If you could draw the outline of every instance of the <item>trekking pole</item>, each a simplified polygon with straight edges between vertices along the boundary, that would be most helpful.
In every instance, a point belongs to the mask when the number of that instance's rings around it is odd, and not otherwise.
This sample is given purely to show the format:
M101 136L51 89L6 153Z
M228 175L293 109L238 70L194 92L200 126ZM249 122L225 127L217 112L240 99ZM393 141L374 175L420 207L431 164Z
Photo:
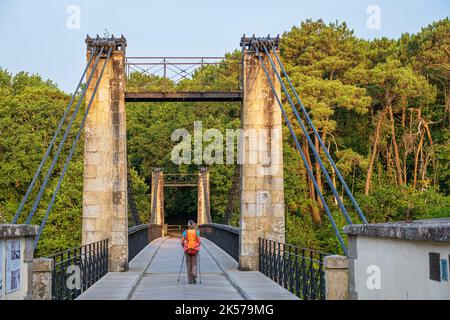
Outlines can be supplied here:
M198 258L199 274L200 284L202 283L201 272L201 268L200 255L200 251L198 254Z
M183 251L183 253L182 260L179 273L178 282L179 284L180 280L181 274L184 262L185 255Z

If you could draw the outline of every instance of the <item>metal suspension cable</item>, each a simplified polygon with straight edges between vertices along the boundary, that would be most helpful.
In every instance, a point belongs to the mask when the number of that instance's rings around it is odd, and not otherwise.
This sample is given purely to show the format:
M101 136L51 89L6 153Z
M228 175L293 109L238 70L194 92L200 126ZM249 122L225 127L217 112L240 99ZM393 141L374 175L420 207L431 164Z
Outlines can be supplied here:
M30 224L39 204L44 192L45 188L49 181L54 168L64 145L74 121L78 113L80 106L92 79L96 69L101 56L104 50L103 46L96 59L94 66L86 84L86 86L83 91L75 108L67 128L61 141L59 145L55 156L52 162L50 167L47 171L43 184L41 186L38 194L33 205L33 207L28 216L25 224Z
M230 223L231 218L236 207L238 194L239 192L240 169L238 165L236 165L234 171L232 183L232 185L229 191L228 196L228 201L222 223L225 224L229 225Z
M337 227L333 217L324 198L322 193L318 187L318 185L312 171L307 162L306 157L302 149L289 120L276 91L273 83L270 77L267 69L260 54L258 49L255 47L256 53L260 61L269 83L280 108L282 112L284 118L287 124L292 137L300 154L304 164L311 179L318 193L320 199L323 205L327 215L331 223L333 229L345 254L348 255L348 251L345 244L343 239Z
M134 195L133 186L131 175L129 162L127 158L127 194L128 198L127 200L129 209L131 212L133 220L136 226L141 224L141 222L137 208Z
M332 182L328 172L323 163L320 156L318 151L315 147L303 123L300 119L297 119L312 151L322 170L325 176L327 182L330 187L337 202L343 213L348 224L353 224L351 219L339 195ZM275 65L265 45L261 43L264 50L268 58L274 72L278 79L292 109L295 110L295 105L292 100L282 80L281 76L277 70ZM320 174L319 172L316 174Z
M156 223L157 219L158 220L156 216L155 217L156 212L157 202L157 198L159 183L159 172L155 177L154 181L152 181L153 183L152 197L153 201L151 210L151 223Z
M355 199L352 193L346 183L328 151L323 141L318 133L316 129L313 125L308 113L294 87L278 55L272 46L272 52L273 52L284 75L302 110L302 112L305 116L306 120L313 130L325 154L337 175L339 180L344 188L351 201L363 223L367 224L368 222L366 218ZM293 108L297 121L301 121L300 117L296 108Z
M36 171L31 183L30 184L25 195L22 200L12 220L12 224L16 224L23 209L33 189L43 167L53 147L57 137L59 134L76 97L83 80L88 69L92 62L96 49L95 49L88 62L86 66L78 84L72 96L60 122L54 135L38 168Z
M75 139L72 144L68 158L67 158L62 171L59 178L57 185L54 191L50 202L47 208L45 215L38 231L38 233L34 241L34 250L36 248L44 227L48 218L50 212L55 201L61 185L68 168L68 166L72 158L86 121L90 109L93 102L101 80L105 69L110 57L113 48L112 46L109 50L103 66L100 73L94 89L80 125Z
M205 213L208 220L207 224L208 223L212 223L212 220L210 208L210 203L208 195L207 182L206 175L202 174L201 176L203 185L203 192L205 208Z

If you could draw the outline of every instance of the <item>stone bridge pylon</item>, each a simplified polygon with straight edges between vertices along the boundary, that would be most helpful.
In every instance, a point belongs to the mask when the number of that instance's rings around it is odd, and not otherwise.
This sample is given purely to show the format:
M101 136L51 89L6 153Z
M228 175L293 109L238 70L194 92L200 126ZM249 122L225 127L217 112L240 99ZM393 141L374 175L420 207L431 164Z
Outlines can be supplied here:
M83 204L82 229L82 244L90 243L109 238L109 271L126 271L128 267L128 224L127 201L127 157L126 134L125 87L125 54L126 42L124 38L115 40L113 44L115 47L105 69L85 125ZM86 101L90 100L100 72L100 68L96 68L93 80L87 90ZM95 50L100 50L94 39L87 38L87 61ZM107 59L100 59L100 67ZM92 71L91 67L87 74L87 78Z
M243 63L243 97L241 123L244 134L243 143L241 147L244 162L241 166L240 215L240 249L239 262L241 270L258 270L259 264L259 255L258 248L259 238L264 238L284 243L285 239L284 186L283 173L282 122L282 114L259 59L252 47L250 39L245 39L240 43L244 46ZM280 85L273 70L269 70L269 76L273 83L278 96L280 96ZM265 65L269 65L268 57L262 54ZM256 139L252 135L256 133Z

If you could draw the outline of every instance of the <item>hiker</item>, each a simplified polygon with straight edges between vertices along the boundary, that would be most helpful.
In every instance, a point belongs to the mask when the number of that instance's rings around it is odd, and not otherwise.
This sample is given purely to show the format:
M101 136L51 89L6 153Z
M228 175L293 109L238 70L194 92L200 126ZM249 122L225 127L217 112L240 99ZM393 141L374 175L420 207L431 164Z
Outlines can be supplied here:
M198 263L197 260L201 242L200 241L200 234L198 230L195 230L195 224L193 220L189 220L188 225L188 229L183 232L182 235L181 245L182 245L185 253L188 281L189 284L196 284L197 272L197 267Z

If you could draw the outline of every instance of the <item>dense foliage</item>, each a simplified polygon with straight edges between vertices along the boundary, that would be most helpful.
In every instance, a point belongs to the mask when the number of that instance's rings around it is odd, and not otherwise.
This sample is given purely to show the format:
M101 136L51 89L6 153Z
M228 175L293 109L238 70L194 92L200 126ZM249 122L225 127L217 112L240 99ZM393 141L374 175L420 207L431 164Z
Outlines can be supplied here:
M284 64L312 119L345 179L370 222L376 222L450 216L450 20L445 18L426 27L416 34L403 34L400 39L376 39L371 41L357 38L344 23L325 24L322 20L303 22L282 35L280 51ZM9 222L14 214L57 126L70 96L58 90L54 83L23 72L13 75L0 68L0 222ZM149 221L151 171L153 167L163 167L165 172L197 173L198 165L175 165L169 160L174 143L170 140L173 129L184 128L193 133L194 121L202 121L203 130L214 128L222 132L240 127L240 105L231 103L170 103L160 104L130 103L127 108L128 152L137 204L143 221ZM330 252L341 251L308 177L287 129L284 133L285 195L288 242ZM39 246L39 254L43 255L77 245L80 241L83 145L81 141L70 167ZM176 84L165 79L133 73L127 83L128 90L190 90L211 89L235 89L238 84L240 51L234 51L220 66L208 66L196 72L192 77ZM238 206L228 206L236 165L211 164L211 203L213 219L221 223L227 208L233 208L231 223L238 224ZM165 189L167 221L177 223L177 215L183 219L196 214L196 189ZM333 204L330 191L314 159L310 154L310 165L329 202ZM330 207L341 229L346 222L335 204ZM53 180L45 194L43 204L48 202L57 181ZM46 208L42 204L33 222L40 223ZM296 126L296 133L304 143L300 128ZM62 168L60 164L53 173L56 178ZM31 208L28 203L24 215ZM337 183L338 190L343 192L341 186Z

